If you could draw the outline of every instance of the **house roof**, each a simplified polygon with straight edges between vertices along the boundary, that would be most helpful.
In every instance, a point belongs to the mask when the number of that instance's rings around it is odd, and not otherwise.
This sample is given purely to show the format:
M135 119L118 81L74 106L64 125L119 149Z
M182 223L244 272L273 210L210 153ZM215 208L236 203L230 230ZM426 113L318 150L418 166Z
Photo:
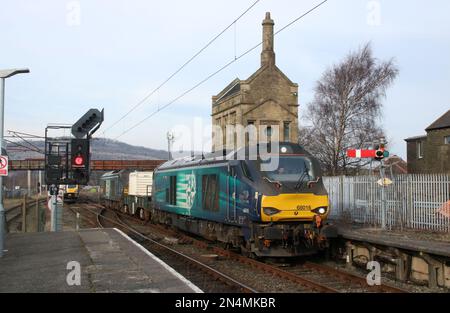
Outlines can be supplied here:
M396 170L396 172L405 174L408 172L407 169L407 162L402 159L402 158L396 155L393 155L385 159L385 164L389 165L393 167L393 170Z
M395 155L391 155L390 157L384 159L385 161L385 165L388 166L392 166L392 169L394 173L401 174L407 174L407 162L403 160L400 156ZM379 170L380 166L376 166L378 167L375 167L375 170Z
M450 128L450 110L449 110L445 113L435 121L428 127L424 130L428 131L445 128Z
M217 95L213 105L216 105L226 99L237 94L241 91L241 84L249 84L257 77L262 73L267 70L274 70L279 73L280 73L281 77L285 79L290 85L294 86L298 86L298 84L294 83L276 66L270 67L267 65L261 67L249 77L245 80L241 80L238 78L235 79L229 84L219 93Z
M214 102L214 104L216 104L222 100L236 94L240 92L241 88L241 80L238 79L240 78L236 78L229 84L216 96L217 98Z
M417 136L411 137L404 139L404 140L408 142L409 141L413 141L421 139L423 139L427 138L427 135L420 135L422 136Z

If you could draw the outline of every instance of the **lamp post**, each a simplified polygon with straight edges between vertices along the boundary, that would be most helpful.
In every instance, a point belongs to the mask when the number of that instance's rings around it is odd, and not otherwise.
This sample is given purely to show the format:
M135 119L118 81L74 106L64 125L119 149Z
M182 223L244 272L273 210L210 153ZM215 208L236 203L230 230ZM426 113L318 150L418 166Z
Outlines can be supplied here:
M0 70L0 153L3 154L3 146L4 124L4 106L5 84L5 79L17 74L28 73L30 72L29 69L9 69L7 70ZM5 212L3 205L3 178L4 177L0 176L0 257L4 256L3 255L4 249L4 241L6 225ZM6 147L5 150L6 153Z
M167 131L168 148L168 160L172 160L171 147L172 144L175 138L174 134L172 133L174 132L169 131L168 133Z

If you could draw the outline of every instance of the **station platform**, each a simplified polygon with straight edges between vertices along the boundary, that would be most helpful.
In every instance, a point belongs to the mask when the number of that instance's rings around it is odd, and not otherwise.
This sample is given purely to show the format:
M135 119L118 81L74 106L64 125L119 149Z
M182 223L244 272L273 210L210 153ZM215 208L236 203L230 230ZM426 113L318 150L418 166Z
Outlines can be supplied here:
M397 231L383 230L379 228L373 228L365 226L346 223L337 223L333 224L337 227L338 235L346 239L393 247L408 250L421 252L441 256L450 257L450 234L435 233L427 231L422 232L410 230Z
M56 292L95 293L123 292L176 293L193 293L202 291L172 268L156 257L121 231L116 229L85 229L78 231L49 232L39 233L16 233L7 235L4 255L0 260L0 292ZM77 268L72 261L79 262L80 275L76 276ZM81 277L78 286L76 277Z

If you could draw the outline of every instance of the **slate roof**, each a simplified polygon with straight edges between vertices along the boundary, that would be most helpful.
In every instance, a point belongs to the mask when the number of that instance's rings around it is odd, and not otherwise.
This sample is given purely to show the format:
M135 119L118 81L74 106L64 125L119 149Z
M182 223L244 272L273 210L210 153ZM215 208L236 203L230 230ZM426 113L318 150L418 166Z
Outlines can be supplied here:
M417 136L411 137L404 139L404 140L408 142L409 141L414 141L419 139L423 139L427 138L427 135L420 135L422 136Z
M239 91L240 93L240 80L237 78L220 93L222 93L216 101L216 103L223 99L238 93Z
M445 128L450 128L450 110L448 110L448 111L435 121L428 127L424 130L428 131L440 129Z

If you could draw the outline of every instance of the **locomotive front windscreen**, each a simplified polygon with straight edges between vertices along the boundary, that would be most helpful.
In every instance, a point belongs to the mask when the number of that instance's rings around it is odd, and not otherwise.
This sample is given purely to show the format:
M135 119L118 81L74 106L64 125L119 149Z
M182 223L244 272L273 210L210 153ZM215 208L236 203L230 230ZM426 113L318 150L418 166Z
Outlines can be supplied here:
M260 168L262 175L273 181L288 182L306 182L316 180L317 178L312 161L308 158L304 156L278 156L278 166L274 169L264 171L262 166L264 163L266 169L271 167L267 165L271 162L274 160L263 161L265 160L260 160Z

